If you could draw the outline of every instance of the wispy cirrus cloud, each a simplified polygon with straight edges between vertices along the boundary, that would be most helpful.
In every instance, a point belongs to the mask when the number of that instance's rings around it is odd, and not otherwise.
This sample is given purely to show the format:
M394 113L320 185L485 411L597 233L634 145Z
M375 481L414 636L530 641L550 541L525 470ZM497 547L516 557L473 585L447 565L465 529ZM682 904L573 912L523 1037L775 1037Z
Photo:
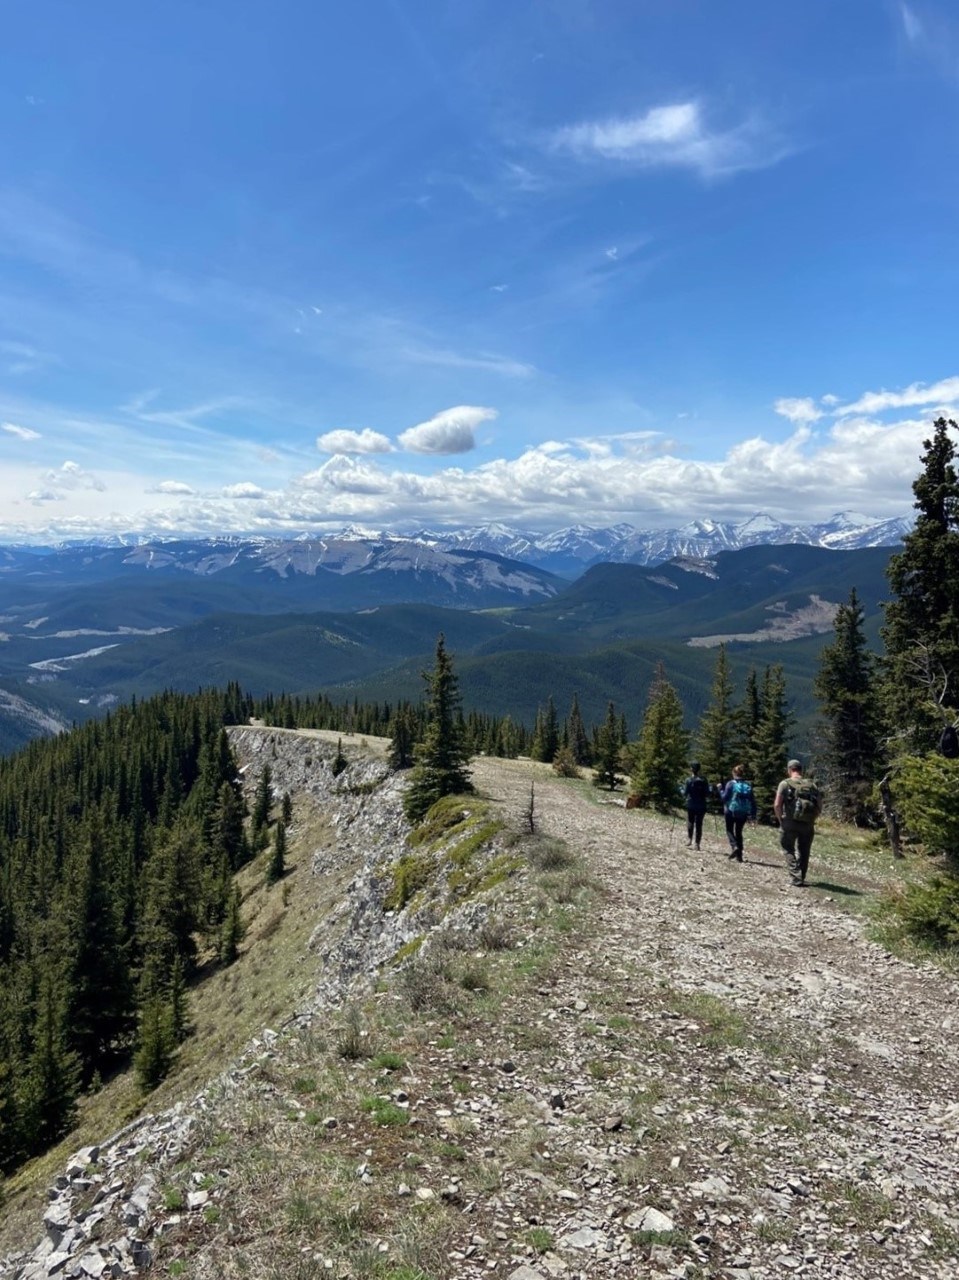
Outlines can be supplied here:
M914 54L929 63L946 79L955 82L959 81L959 22L953 17L930 5L907 4L899 3L899 13L903 35L908 45Z
M0 423L0 429L24 441L29 441L41 439L41 433L29 428L8 422Z
M408 343L401 348L401 356L410 363L453 369L474 370L516 378L528 378L537 372L535 366L509 357L490 352L469 353L431 346L421 343Z
M836 407L831 411L837 416L841 416L879 413L892 409L933 406L949 409L959 403L959 376L953 376L928 385L916 381L900 391L879 390L866 392L853 402Z
M388 453L392 451L393 446L388 437L369 428L365 428L359 431L346 429L333 430L319 436L316 442L317 448L322 451L334 454L367 454Z
M445 455L468 452L475 448L474 431L481 423L495 419L498 415L495 409L480 406L460 405L443 411L433 417L402 432L398 438L400 446L408 452Z
M567 153L583 161L604 161L637 168L675 167L691 169L708 178L729 176L741 171L764 168L776 163L788 154L790 148L756 117L751 117L730 128L714 127L709 123L699 102L692 100L651 108L642 114L584 121L556 129L546 141L553 152Z

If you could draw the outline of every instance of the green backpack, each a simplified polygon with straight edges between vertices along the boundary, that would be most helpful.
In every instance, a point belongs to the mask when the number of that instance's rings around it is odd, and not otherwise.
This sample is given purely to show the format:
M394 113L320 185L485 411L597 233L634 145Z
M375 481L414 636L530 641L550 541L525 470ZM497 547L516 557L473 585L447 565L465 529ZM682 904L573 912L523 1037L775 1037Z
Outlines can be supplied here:
M783 814L794 821L805 823L813 823L821 809L819 790L812 781L804 778L789 784L785 792Z

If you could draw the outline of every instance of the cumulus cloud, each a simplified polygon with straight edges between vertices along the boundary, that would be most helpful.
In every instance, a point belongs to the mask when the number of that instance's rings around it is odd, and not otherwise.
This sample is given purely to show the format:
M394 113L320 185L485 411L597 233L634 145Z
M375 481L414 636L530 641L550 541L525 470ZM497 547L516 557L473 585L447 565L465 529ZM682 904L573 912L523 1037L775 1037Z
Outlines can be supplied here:
M927 386L921 383L913 383L901 391L866 392L855 401L834 410L837 415L851 415L880 413L892 408L918 407L931 405L946 408L959 402L959 377L953 376Z
M64 462L58 470L51 470L44 473L44 480L50 485L67 490L77 490L84 489L102 492L106 490L106 486L103 481L93 474L87 471L75 462L69 460Z
M195 489L187 483L173 480L167 480L159 483L146 489L147 493L172 495L179 496L191 496L195 494Z
M374 464L360 462L353 458L342 455L336 455L320 468L300 478L296 486L307 491L349 494L380 495L388 492L391 478Z
M334 454L370 454L391 452L393 447L388 437L369 428L365 428L360 431L341 429L328 432L318 437L316 443L319 450Z
M27 500L36 505L59 501L65 501L67 496L63 493L48 489L31 490L27 496Z
M248 500L255 500L262 499L267 496L267 492L259 486L251 482L241 482L226 486L221 490L222 496L229 499Z
M813 423L823 417L822 411L818 409L813 399L808 397L802 398L794 398L784 397L776 400L773 407L775 412L797 425Z
M781 159L786 153L755 120L748 120L730 129L713 129L707 123L699 103L693 100L650 108L644 114L581 122L557 129L548 140L552 150L569 153L582 160L606 160L643 168L667 166L689 168L709 177L728 175L743 170L765 167Z
M41 438L40 433L34 430L13 423L5 422L0 425L0 429L22 440L27 441L35 440Z
M409 452L442 455L468 452L475 448L474 431L481 423L495 419L498 415L495 409L478 406L461 405L442 411L433 417L402 432L398 438L400 446Z

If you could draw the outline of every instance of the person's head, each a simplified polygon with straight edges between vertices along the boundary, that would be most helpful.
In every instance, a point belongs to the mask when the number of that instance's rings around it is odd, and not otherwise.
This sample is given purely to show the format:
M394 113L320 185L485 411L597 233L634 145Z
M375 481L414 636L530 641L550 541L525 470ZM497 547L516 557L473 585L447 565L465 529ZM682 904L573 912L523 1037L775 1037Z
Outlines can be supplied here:
M802 775L803 769L801 762L797 759L791 759L787 765L787 770L790 775Z
M701 766L699 762L691 762L689 768L690 766L691 771L694 776L700 773Z
M736 764L732 770L732 777L735 779L742 779L744 775L744 767L740 764Z

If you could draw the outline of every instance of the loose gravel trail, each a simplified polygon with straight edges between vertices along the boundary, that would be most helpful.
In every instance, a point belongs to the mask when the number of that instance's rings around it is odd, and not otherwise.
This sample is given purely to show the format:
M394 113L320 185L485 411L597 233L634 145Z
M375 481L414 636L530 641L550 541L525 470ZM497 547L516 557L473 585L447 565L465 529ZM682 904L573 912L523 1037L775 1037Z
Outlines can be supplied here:
M808 1274L955 1276L959 1218L955 1189L959 1161L959 1007L956 979L935 967L895 958L866 936L864 916L850 907L857 879L818 865L814 843L809 888L793 889L772 834L747 827L746 863L729 862L725 837L710 816L700 854L686 846L685 825L597 798L525 762L474 761L474 782L519 825L527 815L535 775L535 825L581 853L602 890L594 932L578 962L588 1000L606 984L622 986L623 973L641 974L643 991L678 990L714 1009L727 1008L744 1018L751 1035L727 1054L729 1078L747 1090L764 1088L794 1110L796 1120L780 1134L770 1133L755 1116L743 1115L737 1177L793 1199L810 1244L805 1256L794 1240L769 1247L762 1213L754 1224L752 1253L737 1260L755 1277L757 1249L769 1265ZM680 1058L693 1095L698 1092L696 1049ZM844 1212L824 1205L825 1196L844 1195ZM773 1052L756 1054L756 1034Z

